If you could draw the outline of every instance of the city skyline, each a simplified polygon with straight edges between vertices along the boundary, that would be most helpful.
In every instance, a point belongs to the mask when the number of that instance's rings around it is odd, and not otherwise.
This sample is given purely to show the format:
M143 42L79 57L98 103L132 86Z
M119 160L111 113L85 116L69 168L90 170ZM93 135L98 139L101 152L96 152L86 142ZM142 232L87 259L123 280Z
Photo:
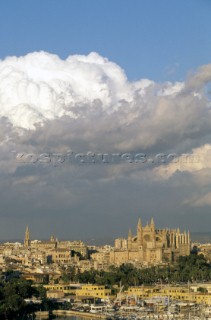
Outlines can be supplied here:
M50 242L53 238L56 241L62 241L66 240L77 241L81 241L81 240L89 242L98 243L99 240L103 246L103 244L112 244L116 238L117 236L121 239L123 239L127 234L127 232L123 232L120 234L113 234L113 237L109 237L108 239L102 238L98 238L96 239L92 237L92 239L80 238L75 239L71 238L68 238L58 237L57 234L50 233L50 234L45 236L45 238L36 238L36 233L32 235L30 225L26 224L25 229L24 236L22 233L22 237L17 239L3 239L3 240L7 240L13 242L17 241L20 242L23 242L24 246L26 242L27 242L29 246L29 242L46 240L44 241L46 241L50 239ZM178 233L184 234L188 233L190 238L190 231L189 229L185 230L181 229L177 226L171 228L167 226L163 227L160 227L156 225L156 230L158 231L163 229L164 230L169 231L171 230ZM152 220L154 225L155 225L154 219L153 217L146 221L146 223L142 223L142 220L140 216L138 219L138 226L141 223L142 226L146 228L152 224ZM137 226L128 226L127 231L129 230L129 232L133 238L136 234L137 230ZM0 239L1 243L2 239Z
M155 0L113 1L80 1L51 0L31 2L24 0L15 3L10 0L0 2L0 40L2 44L0 48L0 179L0 240L20 238L27 223L37 238L44 238L52 233L59 237L75 239L108 238L118 234L124 235L128 227L135 225L139 215L146 222L149 216L153 216L158 226L178 227L195 232L210 232L211 188L211 116L210 85L211 77L210 6L210 1ZM102 155L115 155L116 160L102 161ZM73 152L77 161L70 162Z

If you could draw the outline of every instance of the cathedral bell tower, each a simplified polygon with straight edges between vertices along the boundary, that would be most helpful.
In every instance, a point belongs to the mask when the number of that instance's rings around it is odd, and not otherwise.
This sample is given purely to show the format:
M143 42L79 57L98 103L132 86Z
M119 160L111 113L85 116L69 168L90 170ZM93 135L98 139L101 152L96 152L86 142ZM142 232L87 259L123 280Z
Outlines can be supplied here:
M152 245L155 246L155 225L154 220L152 217L150 224L150 229L151 237Z
M24 246L26 247L30 247L31 242L30 239L30 235L28 226L27 224L25 233Z
M132 233L130 228L128 235L128 249L131 250L132 248Z
M143 236L142 223L140 218L139 217L137 228L137 239L138 247L140 248L143 244Z

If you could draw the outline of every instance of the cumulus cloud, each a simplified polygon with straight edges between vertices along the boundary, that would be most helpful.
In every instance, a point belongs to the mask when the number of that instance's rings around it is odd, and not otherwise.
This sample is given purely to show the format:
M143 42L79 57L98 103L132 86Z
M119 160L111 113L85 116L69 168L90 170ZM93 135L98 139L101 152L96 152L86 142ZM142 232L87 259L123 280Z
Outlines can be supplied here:
M211 76L210 65L203 66L184 82L172 82L159 83L146 79L130 82L121 67L105 58L94 52L87 55L73 55L64 60L53 54L45 52L34 52L22 57L9 57L4 60L0 61L0 99L1 143L2 155L1 170L8 170L12 173L15 169L13 158L9 163L8 158L12 150L38 154L44 152L64 152L70 149L77 152L141 152L158 152L184 150L196 146L201 149L194 149L192 154L199 153L202 158L199 163L184 163L179 160L180 168L176 162L152 170L159 179L171 177L177 170L192 172L205 166L205 160L202 156L208 151L209 145L201 146L201 140L211 132L211 122L210 103L202 88L209 80ZM120 166L114 170L120 173L139 171L138 167L129 168L125 166ZM143 172L144 165L140 168Z
M46 120L52 120L67 115L74 118L77 117L77 111L74 110L82 104L91 104L95 101L99 100L103 102L102 107L107 108L107 112L115 110L118 106L120 100L132 101L132 90L131 85L127 83L126 77L122 69L117 65L100 56L96 53L92 53L87 56L81 56L77 55L68 57L66 60L61 60L58 56L44 52L35 52L19 58L15 57L10 57L0 62L0 79L1 83L0 90L0 95L1 115L9 118L14 125L29 129L34 128L35 123L42 123Z
M15 129L19 128L19 133L23 134L23 130L31 130L44 133L46 137L54 128L59 140L62 135L73 143L78 140L84 142L89 147L109 146L116 150L133 150L150 148L158 144L162 147L172 148L185 139L195 139L207 134L211 128L211 118L209 106L206 96L199 95L195 87L190 94L190 83L198 83L199 81L196 74L187 83L171 82L159 83L146 79L130 83L121 67L96 53L91 53L87 56L77 55L69 56L66 60L62 60L58 56L44 52L35 52L22 57L9 57L4 60L0 61L0 116L8 119ZM199 76L202 82L207 82L208 77ZM203 70L209 73L210 66L204 66ZM199 74L203 73L199 69Z

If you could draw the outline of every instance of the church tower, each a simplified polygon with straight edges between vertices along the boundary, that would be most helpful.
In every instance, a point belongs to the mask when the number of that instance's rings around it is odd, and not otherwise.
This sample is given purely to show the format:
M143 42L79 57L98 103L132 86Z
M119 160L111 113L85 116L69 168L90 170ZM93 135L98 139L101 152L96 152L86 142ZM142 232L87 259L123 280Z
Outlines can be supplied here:
M155 225L154 220L155 219L151 218L150 227L151 231L154 232L155 232Z
M139 217L137 228L137 238L138 248L140 248L143 244L143 236L142 223L140 218Z
M151 218L150 227L151 239L151 243L154 248L155 246L155 225L154 220L155 219Z
M132 233L130 228L128 235L128 249L131 250L132 248Z
M30 239L30 235L28 226L27 224L25 233L24 246L26 247L30 247L31 242Z

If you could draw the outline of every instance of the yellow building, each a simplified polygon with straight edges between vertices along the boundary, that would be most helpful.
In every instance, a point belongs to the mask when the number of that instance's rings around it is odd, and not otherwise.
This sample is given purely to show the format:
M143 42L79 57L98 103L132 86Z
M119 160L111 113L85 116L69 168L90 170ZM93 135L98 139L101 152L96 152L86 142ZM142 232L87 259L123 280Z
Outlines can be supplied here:
M80 284L76 284L72 283L70 284L52 284L44 285L44 288L48 291L59 291L69 295L69 294L74 295L76 294L76 290L80 289L83 286Z
M129 296L136 296L142 299L146 299L160 296L161 297L169 297L170 299L177 300L192 302L199 304L204 304L211 305L211 294L205 293L196 292L192 291L188 285L184 286L157 286L153 287L147 286L133 287L129 287L127 292L125 293Z
M205 304L210 305L211 303L211 294L209 294L197 292L192 291L188 286L184 287L185 286L181 287L165 287L162 289L161 289L159 294L161 295L168 296L172 299L177 300L187 301L194 302L198 304Z
M138 286L134 287L129 287L126 293L129 296L136 296L142 299L148 298L152 296L153 296L154 293L158 293L159 292L159 288L150 286Z
M82 296L98 298L103 299L114 298L114 296L112 293L111 289L107 289L106 287L102 285L97 285L88 284L84 285L80 288L76 290L76 296Z

